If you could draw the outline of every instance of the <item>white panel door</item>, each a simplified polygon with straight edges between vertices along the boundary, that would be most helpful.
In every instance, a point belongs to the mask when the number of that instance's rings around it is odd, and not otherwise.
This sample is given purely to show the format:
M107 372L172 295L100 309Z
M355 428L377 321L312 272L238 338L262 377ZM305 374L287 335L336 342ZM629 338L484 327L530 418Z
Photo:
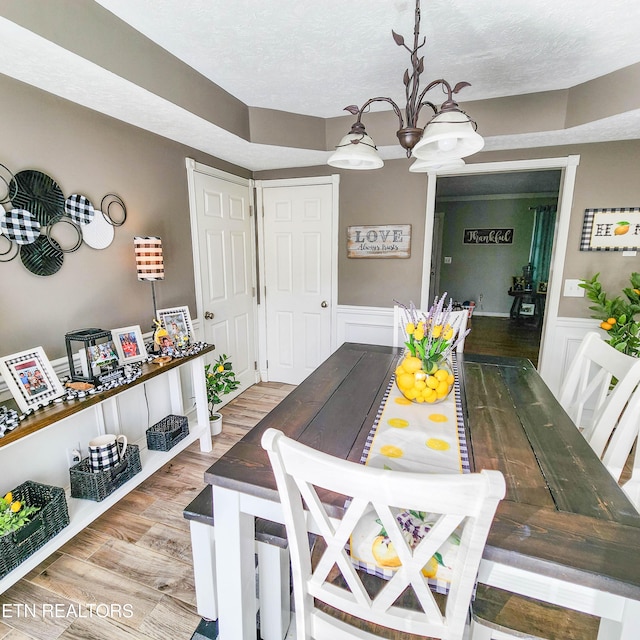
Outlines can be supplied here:
M298 384L331 354L332 262L334 251L332 246L333 188L331 184L263 187L265 265L265 289L267 360L269 380Z
M213 359L222 354L228 354L241 385L237 393L226 396L227 401L256 382L255 316L254 285L255 261L253 224L250 214L250 190L247 185L234 183L199 171L193 171L193 185L197 222L197 241L200 278L199 307L198 311L204 341L215 345L216 349L209 359Z

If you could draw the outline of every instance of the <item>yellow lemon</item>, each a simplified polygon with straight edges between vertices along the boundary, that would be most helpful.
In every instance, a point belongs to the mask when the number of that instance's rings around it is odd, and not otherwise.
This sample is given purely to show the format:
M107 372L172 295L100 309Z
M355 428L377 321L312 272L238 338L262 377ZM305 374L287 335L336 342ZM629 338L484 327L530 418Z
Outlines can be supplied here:
M11 504L10 508L13 513L17 513L21 508L22 507L22 503L20 501L16 501Z
M4 497L4 500L9 503L13 502L13 499L12 492L8 492Z
M379 566L396 567L401 566L401 563L396 553L392 542L387 540L382 536L377 536L374 540L372 546L372 553L376 561Z
M425 400L424 396L422 394L418 394L415 398L416 402L421 403L423 403Z
M397 378L397 384L399 388L403 391L407 390L413 387L414 383L414 379L413 374L405 373Z
M422 365L422 361L418 357L412 356L407 356L402 363L402 366L407 373L413 373L421 369Z
M426 384L429 388L433 389L436 389L439 383L438 379L435 376L431 375L427 377Z
M428 578L433 578L436 576L438 568L438 563L436 559L432 557L425 566L422 570L423 575Z
M429 420L436 422L447 422L448 420L447 416L442 414L434 413L429 416Z
M444 394L446 395L449 391L450 388L446 381L441 381L436 389L436 393L439 394Z
M418 390L422 390L426 388L427 386L424 380L416 380L414 384L414 388Z
M447 451L450 447L449 443L441 439L435 438L429 438L426 442L426 446L431 449L439 451Z
M426 401L430 403L434 402L437 398L436 393L433 389L428 388L423 391L423 396L425 400Z
M395 428L406 428L409 424L410 423L406 420L401 418L391 418L387 421L389 425Z
M380 450L380 453L385 456L391 458L401 458L404 454L403 450L393 445L383 445Z
M412 400L416 398L418 394L418 392L415 388L411 387L411 388L404 391L403 392L409 400Z
M445 369L438 369L434 374L438 381L441 381L446 380L449 374Z
M453 374L449 374L446 381L449 386L452 386L454 383L455 379Z
M396 368L395 372L396 376L398 376L406 372L403 366L401 365L400 365Z

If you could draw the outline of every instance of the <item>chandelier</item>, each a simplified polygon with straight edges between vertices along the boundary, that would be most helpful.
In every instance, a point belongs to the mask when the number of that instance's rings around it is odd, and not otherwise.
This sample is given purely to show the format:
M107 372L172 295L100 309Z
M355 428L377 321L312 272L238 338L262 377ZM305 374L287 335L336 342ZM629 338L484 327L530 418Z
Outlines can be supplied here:
M452 97L465 87L470 86L468 82L459 82L453 87L444 79L433 80L420 92L420 77L424 70L424 56L419 56L419 50L425 45L426 37L420 43L420 0L416 0L413 48L409 48L402 36L392 31L392 35L396 44L408 50L411 55L411 72L406 68L403 79L407 101L404 113L392 99L387 97L370 98L360 107L351 104L343 109L358 117L350 131L340 142L328 160L328 164L338 168L364 170L380 168L384 163L378 154L376 145L366 131L361 117L373 102L388 102L400 121L397 136L400 144L406 151L407 157L417 158L410 168L411 172L424 172L440 168L465 165L462 158L482 150L485 140L476 132L477 124L461 109ZM447 98L439 107L425 99L426 93L439 86ZM426 106L435 113L423 129L417 125L421 110Z

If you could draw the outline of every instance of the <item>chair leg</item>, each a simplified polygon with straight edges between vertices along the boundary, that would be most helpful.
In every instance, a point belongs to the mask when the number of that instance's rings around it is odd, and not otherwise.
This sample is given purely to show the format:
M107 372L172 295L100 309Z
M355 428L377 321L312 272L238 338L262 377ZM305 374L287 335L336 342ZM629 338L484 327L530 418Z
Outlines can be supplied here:
M492 636L492 629L486 626L481 624L476 620L472 617L470 625L471 629L471 633L470 640L491 640Z
M263 640L283 640L286 636L290 621L290 577L289 554L288 549L272 544L256 541L256 550L258 558L258 575L260 618L260 634Z
M192 520L190 526L197 610L199 615L210 620L218 619L217 607L215 548L215 539L213 526Z

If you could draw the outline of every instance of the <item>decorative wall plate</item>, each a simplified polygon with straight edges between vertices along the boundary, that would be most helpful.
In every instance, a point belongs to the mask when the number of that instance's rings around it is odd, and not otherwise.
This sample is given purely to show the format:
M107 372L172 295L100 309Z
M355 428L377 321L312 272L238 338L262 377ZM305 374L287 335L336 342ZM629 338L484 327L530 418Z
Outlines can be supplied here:
M26 245L35 242L40 235L41 225L29 211L22 209L15 209L5 212L0 209L0 231L3 235L21 245Z
M17 184L17 193L12 199L13 207L26 209L31 212L42 226L46 226L55 218L64 213L64 198L61 188L51 177L41 172L33 170L24 170L16 174L10 184L10 189L15 189Z
M78 194L72 194L65 199L65 212L75 223L83 225L89 223L93 218L95 211L93 205L85 196Z
M22 246L20 250L20 257L25 267L34 274L42 276L49 276L54 274L61 268L64 259L64 255L58 244L55 240L49 239L42 234L34 243Z
M82 233L85 243L89 246L95 249L104 249L110 245L114 238L115 233L114 226L107 221L102 215L94 215L92 221L82 227Z

